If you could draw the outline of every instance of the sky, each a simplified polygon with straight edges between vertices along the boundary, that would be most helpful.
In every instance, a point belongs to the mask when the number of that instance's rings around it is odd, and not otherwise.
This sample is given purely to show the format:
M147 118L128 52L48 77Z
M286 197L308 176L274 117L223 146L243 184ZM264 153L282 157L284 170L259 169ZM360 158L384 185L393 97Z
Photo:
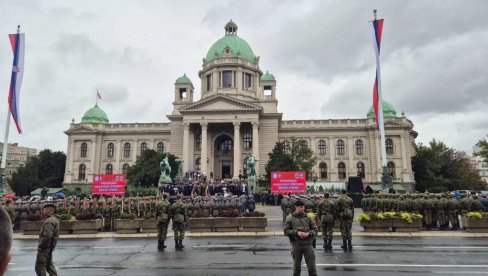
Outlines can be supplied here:
M365 118L371 104L375 70L375 58L371 30L373 9L378 9L378 18L384 18L381 58L382 96L395 107L400 117L402 112L413 122L418 135L416 142L425 144L435 138L458 150L470 153L476 142L488 134L488 0L435 0L415 1L393 0L374 1L312 0L245 0L216 1L96 0L70 1L0 0L0 97L6 100L0 106L0 138L4 136L12 60L12 52L8 37L19 24L26 37L24 79L21 91L20 109L23 134L19 135L11 123L9 142L34 148L67 151L67 131L72 119L80 123L83 114L95 104L97 88L103 98L98 104L107 114L111 123L129 123L168 122L166 115L171 114L175 80L185 73L195 85L195 99L200 99L200 83L198 76L202 61L211 45L224 35L224 26L231 18L238 26L238 35L247 41L260 59L260 68L273 74L277 81L278 108L285 120Z

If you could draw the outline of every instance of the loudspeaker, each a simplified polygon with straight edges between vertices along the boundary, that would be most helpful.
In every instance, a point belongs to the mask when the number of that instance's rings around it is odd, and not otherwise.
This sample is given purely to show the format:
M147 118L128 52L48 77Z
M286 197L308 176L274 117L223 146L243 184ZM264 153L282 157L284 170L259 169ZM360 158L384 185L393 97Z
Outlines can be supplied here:
M361 203L363 196L363 194L361 193L356 193L354 194L350 194L351 199L353 200L354 208L359 208L361 207Z
M361 177L349 177L348 183L347 186L347 190L349 194L358 193L362 193L363 191L363 183Z

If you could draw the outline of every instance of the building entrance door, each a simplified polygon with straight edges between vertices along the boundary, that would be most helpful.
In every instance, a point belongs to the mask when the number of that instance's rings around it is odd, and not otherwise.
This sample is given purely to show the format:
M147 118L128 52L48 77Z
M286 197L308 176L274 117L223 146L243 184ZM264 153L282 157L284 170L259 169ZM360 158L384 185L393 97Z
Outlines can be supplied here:
M231 178L231 161L222 161L222 179L229 178Z

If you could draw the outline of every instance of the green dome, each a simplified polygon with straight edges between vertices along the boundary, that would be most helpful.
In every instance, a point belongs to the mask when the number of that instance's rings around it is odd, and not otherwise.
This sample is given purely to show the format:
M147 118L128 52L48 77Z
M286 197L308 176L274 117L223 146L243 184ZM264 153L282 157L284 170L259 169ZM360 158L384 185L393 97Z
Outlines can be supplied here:
M256 57L248 43L244 40L237 36L237 26L232 20L226 24L225 28L226 32L224 37L220 39L211 46L207 53L205 61L208 62L213 60L217 58L222 58L226 48L230 48L232 57L239 57L246 60L254 62Z
M81 124L108 124L109 120L105 112L96 105L95 106L87 111L82 118Z
M384 99L382 100L383 114L384 118L392 118L396 117L396 111L394 107L389 103L385 100ZM375 118L375 114L373 106L371 106L367 115L368 118Z
M180 77L176 80L176 84L192 84L191 80L185 75L187 74L184 74L184 75Z
M261 80L264 81L274 81L275 79L274 75L270 74L267 70L266 73L261 76Z

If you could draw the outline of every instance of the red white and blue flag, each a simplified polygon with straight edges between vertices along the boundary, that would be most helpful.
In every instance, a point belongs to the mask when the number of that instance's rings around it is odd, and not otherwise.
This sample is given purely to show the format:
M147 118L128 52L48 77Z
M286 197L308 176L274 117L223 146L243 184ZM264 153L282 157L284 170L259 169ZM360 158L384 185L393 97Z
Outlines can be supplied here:
M25 42L25 34L18 33L16 34L9 34L9 36L14 56L9 94L8 100L9 104L9 108L17 128L19 134L23 133L22 132L21 128L20 115L19 105L20 99L20 90L21 88L24 70L24 64Z
M381 90L380 73L379 62L377 62L377 66L375 79L373 91L373 105L375 114L376 122L376 128L379 129L379 111L380 113ZM379 61L381 41L383 25L384 19L376 20L372 21L373 24L375 52L376 54L376 60Z

